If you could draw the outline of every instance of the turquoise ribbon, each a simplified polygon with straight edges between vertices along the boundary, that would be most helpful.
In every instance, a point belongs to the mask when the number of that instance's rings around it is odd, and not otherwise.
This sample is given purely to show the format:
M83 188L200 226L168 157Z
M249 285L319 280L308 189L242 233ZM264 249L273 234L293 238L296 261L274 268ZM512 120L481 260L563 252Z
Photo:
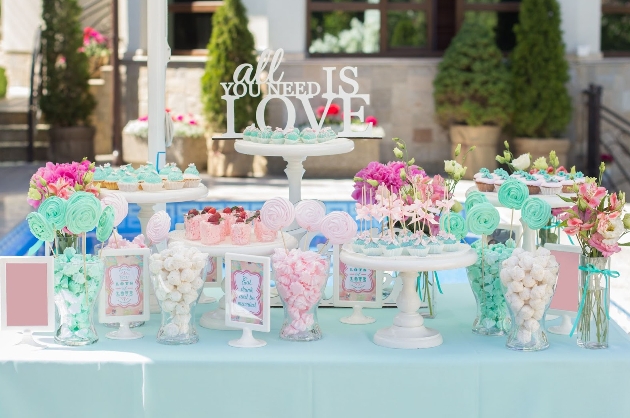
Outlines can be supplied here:
M44 241L43 240L39 240L28 250L27 254L28 256L32 256L36 254L37 252L41 247L44 243Z
M443 294L440 284L439 279L437 274L438 273L434 271L434 276L437 287L440 294Z
M546 226L545 226L539 229L543 229L545 230L549 229L553 229L557 227L561 224L561 222L557 222L550 225Z
M570 235L567 235L568 238L571 244L571 245L575 245L575 244L572 239Z
M585 296L587 292L591 275L596 274L601 274L605 276L606 280L606 288L610 287L609 286L609 278L617 278L620 276L619 272L606 269L601 270L596 268L593 264L588 264L584 266L579 266L579 270L584 271L588 273L582 290L582 296L579 308L577 313L576 318L570 333L569 336L572 337L579 321L584 307L586 297ZM607 318L609 319L608 304L605 304Z
M421 278L422 272L419 272L417 278L417 286L418 292L420 299L422 299L421 282ZM443 292L440 285L439 278L436 271L433 272L434 276L436 285L440 294L443 294Z
M422 301L422 293L420 284L421 278L421 272L419 272L417 278L417 287L419 296Z

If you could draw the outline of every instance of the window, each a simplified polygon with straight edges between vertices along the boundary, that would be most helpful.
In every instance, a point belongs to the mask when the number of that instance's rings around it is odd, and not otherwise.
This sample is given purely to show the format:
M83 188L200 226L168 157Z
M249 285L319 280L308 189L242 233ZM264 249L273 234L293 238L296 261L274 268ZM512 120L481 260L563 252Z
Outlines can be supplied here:
M602 0L601 38L601 49L605 56L626 56L630 55L630 0Z
M222 1L195 1L169 0L169 44L173 50L173 55L206 55L206 48L212 32L212 14L222 5Z
M404 56L439 56L447 47L464 21L476 21L491 27L496 33L498 46L505 51L513 49L515 42L513 27L517 23L520 4L520 0L308 0L308 24L307 43L309 52L312 56L345 55Z

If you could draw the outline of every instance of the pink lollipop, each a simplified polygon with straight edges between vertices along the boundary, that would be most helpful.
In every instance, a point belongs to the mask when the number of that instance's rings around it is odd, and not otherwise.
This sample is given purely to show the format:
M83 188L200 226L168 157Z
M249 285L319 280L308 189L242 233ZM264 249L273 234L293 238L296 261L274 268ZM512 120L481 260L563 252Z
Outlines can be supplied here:
M292 203L288 199L277 197L269 200L263 205L260 211L260 218L262 223L268 228L275 231L278 231L289 226L293 221L295 217L295 209Z
M317 231L319 228L321 222L325 215L325 205L321 202L317 200L302 200L295 206L295 219L299 226L310 232Z
M125 197L117 193L113 193L113 194L106 196L101 199L101 204L103 208L107 206L112 206L115 215L114 222L115 227L119 226L120 224L128 214L128 203Z
M343 244L351 241L356 236L358 228L356 221L346 212L334 211L324 217L320 225L320 232L333 244Z
M147 224L146 233L147 238L154 244L160 243L167 239L170 230L171 224L171 219L169 215L164 211L159 211L154 214L149 220Z

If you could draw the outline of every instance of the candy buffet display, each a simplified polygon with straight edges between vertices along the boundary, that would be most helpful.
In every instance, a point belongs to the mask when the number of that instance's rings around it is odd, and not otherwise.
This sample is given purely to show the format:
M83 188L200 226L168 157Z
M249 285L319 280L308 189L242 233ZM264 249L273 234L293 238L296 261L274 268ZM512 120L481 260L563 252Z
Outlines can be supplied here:
M253 124L245 128L242 140L257 143L279 145L288 145L307 144L312 145L327 142L337 138L337 134L329 127L325 127L318 131L311 128L305 128L301 131L297 128L290 127L286 129L278 128L274 130L268 125L262 131Z

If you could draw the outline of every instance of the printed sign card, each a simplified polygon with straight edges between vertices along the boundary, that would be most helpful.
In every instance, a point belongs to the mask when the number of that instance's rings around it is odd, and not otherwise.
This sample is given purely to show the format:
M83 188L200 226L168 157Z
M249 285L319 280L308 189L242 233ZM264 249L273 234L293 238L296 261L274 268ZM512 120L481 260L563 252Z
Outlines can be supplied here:
M0 257L0 332L9 330L24 332L53 332L55 328L54 283L54 258L50 256L40 257L32 257Z
M150 277L149 272L149 261L150 249L106 249L102 251L101 258L103 259L105 275L99 301L99 322L104 323L128 323L134 321L146 321L150 319L149 296Z
M382 305L382 290L383 272L348 265L342 262L336 256L336 261L334 265L334 306L349 307L359 306L375 308L380 308ZM335 254L339 251L335 248Z
M207 287L216 287L220 286L220 282L219 277L222 277L221 270L222 270L223 258L221 257L209 257L208 262L208 266L206 278L205 282Z

